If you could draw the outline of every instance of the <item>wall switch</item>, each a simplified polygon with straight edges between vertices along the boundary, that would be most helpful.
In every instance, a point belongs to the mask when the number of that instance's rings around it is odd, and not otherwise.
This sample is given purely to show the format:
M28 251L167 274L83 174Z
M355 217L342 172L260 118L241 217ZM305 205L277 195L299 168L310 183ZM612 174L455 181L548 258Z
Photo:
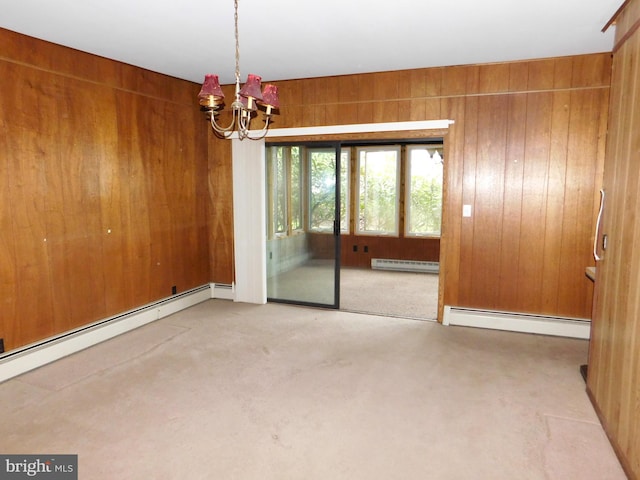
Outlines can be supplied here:
M463 207L462 216L465 217L471 217L472 207L470 204L464 204Z

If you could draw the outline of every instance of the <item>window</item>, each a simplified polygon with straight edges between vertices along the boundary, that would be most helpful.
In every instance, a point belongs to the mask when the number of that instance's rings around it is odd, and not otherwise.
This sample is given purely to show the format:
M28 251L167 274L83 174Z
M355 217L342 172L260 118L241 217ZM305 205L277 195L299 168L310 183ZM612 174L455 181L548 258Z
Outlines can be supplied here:
M300 147L291 147L290 164L290 176L291 226L291 230L296 231L303 229L303 178L302 157Z
M344 143L340 151L340 171L339 184L340 206L340 230L342 234L414 237L439 237L441 232L443 184L443 160L444 152L442 139L420 141L408 141L389 144ZM295 235L305 231L317 233L333 233L335 212L336 178L335 146L315 144L278 144L267 146L267 211L269 237Z
M349 233L350 189L350 149L341 149L340 170L340 229L342 233Z
M441 230L443 173L442 145L409 145L407 149L407 159L405 197L405 236L440 236Z
M358 195L357 199L358 211L358 220L355 233L369 235L398 235L399 227L399 197L398 193L400 188L400 146L395 145L380 147L357 147L358 171Z
M336 165L335 158L335 150L331 148L317 148L313 149L308 149L307 155L308 159L310 183L309 194L309 230L317 232L333 232L333 221L335 217L335 169Z
M267 160L268 169L267 170L267 175L269 183L269 188L272 199L273 208L271 229L273 234L279 234L286 233L287 227L287 192L285 179L286 177L285 161L284 157L285 149L282 147L277 147L269 150L270 154Z
M269 237L280 235L286 235L303 228L302 185L303 176L302 169L301 149L297 146L276 146L267 148L266 162L267 166L268 196L268 205L272 206L269 217Z

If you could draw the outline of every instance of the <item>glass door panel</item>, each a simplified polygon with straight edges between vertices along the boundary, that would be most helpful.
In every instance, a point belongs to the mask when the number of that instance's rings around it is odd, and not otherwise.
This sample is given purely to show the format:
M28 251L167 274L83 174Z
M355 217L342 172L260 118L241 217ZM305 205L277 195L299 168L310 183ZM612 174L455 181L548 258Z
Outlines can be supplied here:
M267 279L267 296L270 301L339 308L339 229L337 219L339 212L340 185L338 172L340 171L339 144L326 144L307 143L303 144L266 144L267 239L266 243Z

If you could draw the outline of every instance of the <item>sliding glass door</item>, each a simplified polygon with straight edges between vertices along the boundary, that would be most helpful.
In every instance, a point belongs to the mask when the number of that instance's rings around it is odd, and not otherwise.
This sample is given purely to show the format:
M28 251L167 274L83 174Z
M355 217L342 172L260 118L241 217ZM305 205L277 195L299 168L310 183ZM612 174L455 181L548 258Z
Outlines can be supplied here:
M340 144L314 143L293 144L273 143L266 145L266 178L267 232L266 251L267 273L267 296L269 301L274 301L335 308L339 308L340 204Z

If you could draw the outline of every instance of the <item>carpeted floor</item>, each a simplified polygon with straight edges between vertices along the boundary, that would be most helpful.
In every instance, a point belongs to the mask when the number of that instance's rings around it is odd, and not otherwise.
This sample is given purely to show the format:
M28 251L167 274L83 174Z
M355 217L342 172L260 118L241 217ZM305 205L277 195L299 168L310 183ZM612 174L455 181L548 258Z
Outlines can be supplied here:
M340 309L348 311L426 320L435 320L437 316L438 274L388 271L342 267L340 271ZM332 263L323 261L313 261L267 280L269 297L312 303L334 304L334 294L334 272Z
M213 299L1 384L0 452L27 454L79 454L79 479L230 480L403 480L448 479L616 480L625 478L588 399L578 367L587 354L587 341L447 326L436 323L276 304L257 305Z
M359 312L424 320L436 320L437 316L438 282L438 274L385 271L367 269L341 268L341 285L340 308L347 311Z

